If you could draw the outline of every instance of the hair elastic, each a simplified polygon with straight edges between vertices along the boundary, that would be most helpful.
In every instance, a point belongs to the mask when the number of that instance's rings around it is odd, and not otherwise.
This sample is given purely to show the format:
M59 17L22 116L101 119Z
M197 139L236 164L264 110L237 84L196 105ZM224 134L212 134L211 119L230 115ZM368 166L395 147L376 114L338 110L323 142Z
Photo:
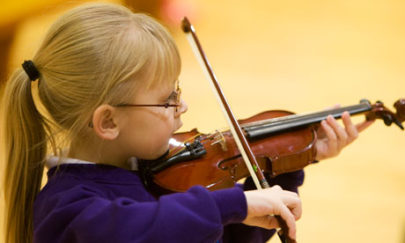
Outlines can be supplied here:
M33 81L34 81L39 78L40 75L38 70L35 66L33 62L30 60L26 60L22 65L22 66L24 70L27 74L30 80Z

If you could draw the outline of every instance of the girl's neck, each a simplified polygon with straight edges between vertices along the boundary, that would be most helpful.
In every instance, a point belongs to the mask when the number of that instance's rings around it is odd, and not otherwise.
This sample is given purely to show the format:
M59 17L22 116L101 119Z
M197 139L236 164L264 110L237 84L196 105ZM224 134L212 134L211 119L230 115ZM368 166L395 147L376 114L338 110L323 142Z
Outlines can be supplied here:
M113 149L107 147L105 143L101 142L92 141L91 143L85 143L77 141L73 141L71 145L67 155L67 157L101 164L106 164L115 166L126 169L131 169L130 164L127 162L129 158L120 158L123 157L118 155Z

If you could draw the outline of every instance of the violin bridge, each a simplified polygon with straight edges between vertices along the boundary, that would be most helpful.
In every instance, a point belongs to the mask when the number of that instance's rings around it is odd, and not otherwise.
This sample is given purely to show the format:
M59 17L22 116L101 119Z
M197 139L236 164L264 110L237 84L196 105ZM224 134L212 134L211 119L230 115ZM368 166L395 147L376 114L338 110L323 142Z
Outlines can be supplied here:
M221 132L217 130L216 131L216 132L214 136L213 141L211 144L211 146L215 145L216 144L220 144L221 147L223 151L228 151L228 149L226 143L225 137L223 136L222 132Z

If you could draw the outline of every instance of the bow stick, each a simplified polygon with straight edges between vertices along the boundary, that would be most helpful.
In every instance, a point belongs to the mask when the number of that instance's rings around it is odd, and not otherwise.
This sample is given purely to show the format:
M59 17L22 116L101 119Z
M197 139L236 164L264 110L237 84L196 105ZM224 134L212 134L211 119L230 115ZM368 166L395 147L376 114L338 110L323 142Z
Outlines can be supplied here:
M262 189L270 187L261 169L260 169L255 157L239 124L235 118L221 89L217 80L202 48L195 32L194 28L186 17L182 20L182 28L186 35L189 42L207 77L210 82L222 109L224 115L230 127L230 130L234 138L238 148L253 180L257 189ZM282 230L278 232L281 242L286 243L295 243L295 240L288 237L288 228L286 223L280 216L276 216L277 219Z

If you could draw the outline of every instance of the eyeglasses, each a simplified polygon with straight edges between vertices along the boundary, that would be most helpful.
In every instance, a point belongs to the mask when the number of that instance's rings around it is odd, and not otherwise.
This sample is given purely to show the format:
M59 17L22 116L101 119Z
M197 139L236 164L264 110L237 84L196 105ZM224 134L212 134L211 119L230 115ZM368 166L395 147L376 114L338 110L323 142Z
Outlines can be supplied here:
M165 107L163 108L175 107L175 111L177 112L181 102L181 90L179 86L179 82L177 80L176 85L176 91L173 91L168 98L168 100L166 103L160 104L133 104L123 103L115 105L112 106L119 107ZM172 102L174 101L175 103L173 104Z

